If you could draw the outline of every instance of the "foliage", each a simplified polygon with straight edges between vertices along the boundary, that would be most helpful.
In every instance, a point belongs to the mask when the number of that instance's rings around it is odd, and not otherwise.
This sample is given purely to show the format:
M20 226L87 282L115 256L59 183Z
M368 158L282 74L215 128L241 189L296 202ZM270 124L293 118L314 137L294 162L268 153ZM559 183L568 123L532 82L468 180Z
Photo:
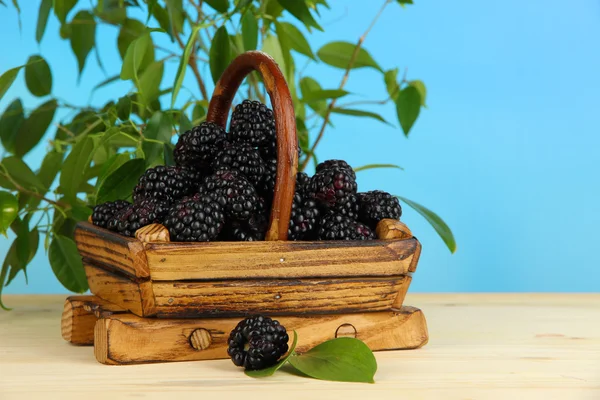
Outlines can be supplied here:
M319 21L321 11L329 6L327 0L93 0L86 2L75 0L41 0L34 38L42 43L49 18L56 18L60 23L59 36L70 43L80 80L87 64L95 61L114 74L95 86L100 88L121 80L131 83L131 89L101 107L75 105L52 95L59 82L53 82L52 67L41 55L33 55L0 75L0 100L21 73L31 94L39 98L41 104L32 111L24 109L21 99L13 99L0 116L0 137L4 151L0 171L0 233L10 228L16 237L6 255L0 274L0 291L28 266L42 241L56 276L67 289L83 292L87 287L73 240L75 223L88 218L96 203L127 197L140 174L149 166L172 163L173 136L205 120L209 96L206 79L216 82L232 58L247 50L261 49L274 57L285 73L293 98L302 153L301 168L317 160L316 148L337 115L372 119L374 123L389 123L378 113L361 109L364 104L396 107L400 127L407 137L425 102L426 90L422 81L398 77L398 68L384 69L362 44L385 8L412 3L406 0L386 0L367 29L357 41L337 41L326 44L315 52L305 35L324 29ZM367 67L379 73L388 93L383 100L346 101L352 95L344 89L352 70ZM118 30L117 48L122 59L121 65L102 65L98 45L97 27L105 25ZM295 64L323 63L340 70L341 80L337 87L321 83ZM240 98L254 98L265 102L265 92L258 75L252 73L238 92ZM44 137L49 142L40 169L35 170L23 159ZM451 232L439 217L423 207L429 214L447 243L454 243ZM165 62L174 60L180 63L175 77L165 76ZM193 73L198 88L183 87L184 74ZM21 18L17 1L0 1L0 6L14 8ZM391 164L371 164L361 169L396 167ZM169 38L170 47L155 45L161 37Z

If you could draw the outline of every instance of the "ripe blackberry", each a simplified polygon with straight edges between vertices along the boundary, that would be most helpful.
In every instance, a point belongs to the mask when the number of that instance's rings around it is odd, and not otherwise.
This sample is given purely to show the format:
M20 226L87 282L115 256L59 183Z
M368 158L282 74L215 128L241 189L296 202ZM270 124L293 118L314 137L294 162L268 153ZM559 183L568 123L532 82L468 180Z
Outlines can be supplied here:
M331 208L335 207L338 203L342 202L349 194L356 194L357 189L357 185L352 173L346 169L342 168L328 168L320 171L313 176L308 187L308 191L309 195L319 201L323 206Z
M265 160L265 172L263 180L257 187L261 195L270 201L271 201L273 197L277 168L277 160L272 158Z
M234 220L230 222L229 231L227 237L228 240L237 241L263 241L267 232L269 219L264 213L258 213L260 214L253 215L246 221L238 221Z
M171 203L185 196L190 195L196 192L200 181L199 177L199 173L192 169L176 166L157 166L147 170L139 179L138 183L134 190L133 194L134 202L138 202L147 198L155 198L165 200Z
M333 212L350 218L353 220L357 220L359 216L360 207L360 203L357 195L353 194L349 194L337 200L334 207L330 208Z
M168 203L164 200L149 198L123 208L115 214L107 221L107 228L122 235L134 237L136 231L144 226L154 223L158 223L162 221L168 210Z
M237 105L232 113L230 127L230 136L233 141L240 142L244 142L253 146L262 147L268 144L276 137L275 122L273 111L259 101L245 100L242 103Z
M276 138L277 137L273 136L268 143L264 144L265 145L260 146L260 153L264 160L271 159L277 159L277 143ZM298 157L302 156L302 151L300 146L298 143L297 147Z
M300 193L303 197L305 195L308 189L308 186L310 182L310 178L306 173L302 172L298 172L296 178L296 182L295 191Z
M221 170L206 178L203 187L199 190L203 193L210 193L225 209L226 215L231 218L239 220L247 220L258 211L260 204L260 199L253 185L237 170Z
M254 147L246 143L240 142L238 143L225 141L217 152L211 164L212 171L236 169L240 171L253 185L257 186L263 181L266 171L266 166L259 153Z
M223 128L216 124L211 122L203 122L203 123L186 132L180 136L174 150L174 158L177 165L202 170L209 166L218 148L220 142L226 139L226 132Z
M93 208L92 221L94 225L106 228L108 222L117 212L126 207L130 205L130 203L126 201L121 200L117 200L113 202L108 202L98 205Z
M302 201L298 195L295 194L288 231L288 240L311 240L315 238L317 231L320 214L320 211L317 202L312 199L307 199Z
M318 234L318 240L368 240L376 238L372 230L367 226L348 217L339 214L331 213L324 217L321 223Z
M327 160L318 164L316 168L317 173L325 169L337 168L338 169L344 169L350 172L350 175L355 179L357 178L353 169L346 161L342 160L338 160L332 159L334 160Z
M184 198L172 207L164 223L165 227L169 230L171 241L197 242L204 242L216 239L223 227L225 222L225 217L222 206L211 196L207 194L196 194L193 196Z
M284 355L288 350L288 344L289 337L284 326L280 325L277 320L273 320L268 317L259 316L243 319L231 332L228 341L228 354L236 366L245 367L246 370L257 370L266 368L276 364L280 357Z
M387 192L377 190L358 194L360 206L359 220L374 229L379 221L385 218L400 219L402 212L401 206L398 199Z

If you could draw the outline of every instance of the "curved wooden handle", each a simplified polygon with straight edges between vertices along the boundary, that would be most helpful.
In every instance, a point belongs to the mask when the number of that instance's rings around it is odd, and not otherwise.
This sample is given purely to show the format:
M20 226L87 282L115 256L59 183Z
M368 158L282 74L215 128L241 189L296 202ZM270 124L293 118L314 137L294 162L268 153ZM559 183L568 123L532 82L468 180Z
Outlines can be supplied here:
M261 74L272 104L275 120L277 139L277 170L274 191L274 198L270 218L270 225L265 240L287 240L287 235L290 218L295 187L298 164L296 124L292 99L284 77L276 62L268 54L257 51L250 51L237 56L224 72L217 83L210 102L207 114L207 121L216 123L225 129L230 108L234 97L239 87L246 75L255 70Z

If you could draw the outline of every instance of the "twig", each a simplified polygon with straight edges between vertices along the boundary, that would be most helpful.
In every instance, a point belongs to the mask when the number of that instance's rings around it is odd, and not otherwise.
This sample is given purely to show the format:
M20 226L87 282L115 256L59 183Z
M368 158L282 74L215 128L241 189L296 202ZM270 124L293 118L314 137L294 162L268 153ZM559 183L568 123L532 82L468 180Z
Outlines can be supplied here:
M30 190L23 187L19 184L6 172L0 171L0 175L4 176L7 179L14 185L17 191L34 197L47 202L48 203L53 205L58 208L67 208L69 205L59 201L55 201L47 198L43 195L39 193Z
M376 15L367 29L359 39L355 48L351 56L347 67L340 83L339 90L343 89L348 80L350 71L358 55L360 49L367 36L374 26L386 7L392 0L385 0L383 5ZM326 111L322 125L318 135L308 155L303 162L299 169L300 170L304 170L310 161L310 155L314 154L316 148L322 139L332 111L336 104L337 99L332 99Z
M190 57L188 64L192 69L198 83L200 91L203 97L203 99L207 100L208 96L205 85L198 68L197 61L196 57ZM182 50L185 50L185 45L179 36L179 34L174 35Z

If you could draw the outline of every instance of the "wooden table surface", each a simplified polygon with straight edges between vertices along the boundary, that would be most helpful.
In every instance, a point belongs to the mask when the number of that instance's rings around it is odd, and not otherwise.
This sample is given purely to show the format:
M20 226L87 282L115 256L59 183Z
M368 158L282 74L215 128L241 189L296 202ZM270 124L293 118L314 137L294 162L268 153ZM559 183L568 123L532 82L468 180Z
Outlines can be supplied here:
M255 399L311 399L315 398L376 399L560 399L569 400L600 399L600 294L409 294L405 303L422 308L427 318L430 332L430 343L420 350L380 352L376 354L379 367L375 384L354 384L327 382L303 378L281 372L270 378L258 380L247 377L228 360L128 366L104 366L95 361L92 348L73 346L63 341L60 332L60 317L65 296L5 296L5 303L14 310L0 313L0 399L42 398L47 399L78 399L156 398L162 400L183 397L190 399L220 398Z

